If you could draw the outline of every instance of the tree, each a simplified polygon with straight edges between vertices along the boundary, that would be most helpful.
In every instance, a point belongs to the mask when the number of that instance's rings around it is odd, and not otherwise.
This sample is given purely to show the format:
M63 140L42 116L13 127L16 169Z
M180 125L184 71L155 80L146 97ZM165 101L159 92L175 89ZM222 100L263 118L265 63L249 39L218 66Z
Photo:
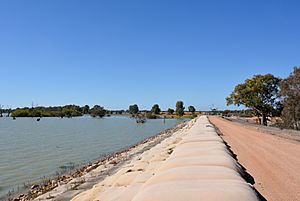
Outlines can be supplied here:
M184 108L185 110L183 101L177 101L176 106L176 111L177 115L182 116L184 115Z
M0 104L0 117L4 117L3 116L2 112L3 114L3 108L4 106Z
M14 117L29 117L29 109L17 109L13 112L12 112L11 116Z
M11 113L11 107L9 106L7 106L7 117L9 117Z
M147 112L145 115L146 118L149 119L157 119L158 118L156 114L155 116L155 114L151 112Z
M283 104L282 119L284 123L284 125L288 128L292 128L298 130L300 130L300 67L295 67L293 72L288 78L284 79L281 83L281 88L280 95L282 95L283 99Z
M88 114L90 109L89 105L86 105L82 107L82 113L84 114Z
M281 79L273 76L272 74L268 74L264 75L255 75L252 79L248 79L242 84L237 85L232 93L226 98L227 102L227 106L233 104L238 106L243 105L254 110L255 110L257 116L262 118L262 124L267 126L268 117L272 116L281 107L281 103L279 99L279 88Z
M81 112L76 110L75 108L69 107L63 107L61 114L61 116L65 117L69 117L69 118L77 116L81 116L82 114Z
M132 105L130 105L129 108L129 113L132 114L137 114L139 111L138 105L136 104Z
M91 110L91 114L93 117L97 117L97 116L101 118L105 116L106 112L106 110L102 107L98 105L95 105Z
M196 110L194 106L189 106L188 108L189 112L194 113Z
M156 114L160 114L161 110L162 109L160 109L158 104L157 104L153 105L153 106L151 110L152 113Z
M80 106L74 105L66 105L62 107L61 110L61 117L69 117L82 116L82 112Z
M174 113L174 109L169 108L168 110L168 114L172 115Z

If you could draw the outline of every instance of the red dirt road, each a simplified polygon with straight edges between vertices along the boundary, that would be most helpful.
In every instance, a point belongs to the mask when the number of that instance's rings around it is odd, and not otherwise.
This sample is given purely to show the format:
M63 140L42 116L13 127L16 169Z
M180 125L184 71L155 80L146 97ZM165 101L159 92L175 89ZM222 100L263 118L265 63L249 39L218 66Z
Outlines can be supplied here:
M222 138L230 145L232 150L237 156L239 163L244 166L249 174L254 178L255 182L254 186L261 195L269 201L300 201L300 142L289 140L272 135L253 130L244 126L241 124L228 121L221 118L220 117L210 116L209 119L221 132L223 134Z

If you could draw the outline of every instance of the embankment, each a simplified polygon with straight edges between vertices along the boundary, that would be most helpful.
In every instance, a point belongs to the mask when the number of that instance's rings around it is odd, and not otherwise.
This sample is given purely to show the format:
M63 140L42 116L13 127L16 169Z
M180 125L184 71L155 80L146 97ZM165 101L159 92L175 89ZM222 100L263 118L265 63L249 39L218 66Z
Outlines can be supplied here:
M107 177L92 188L74 197L72 201L88 201L93 200L110 201L114 200L123 201L146 201L161 200L166 201L201 200L214 201L218 200L229 201L255 201L260 200L251 185L243 177L245 174L242 168L235 159L206 117L202 116L189 122L186 126L175 132L169 137L150 149L132 158L130 162L119 168L117 172Z

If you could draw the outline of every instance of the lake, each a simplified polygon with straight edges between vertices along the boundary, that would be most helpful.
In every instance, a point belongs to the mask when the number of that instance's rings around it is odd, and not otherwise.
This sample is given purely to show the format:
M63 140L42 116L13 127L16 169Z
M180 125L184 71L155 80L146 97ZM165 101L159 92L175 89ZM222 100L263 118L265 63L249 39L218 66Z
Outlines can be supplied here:
M58 172L62 171L62 167L73 165L81 165L101 158L104 154L108 154L128 147L137 143L162 131L172 127L183 120L170 119L162 120L163 119L149 120L143 124L137 124L134 119L126 117L116 117L92 118L88 116L83 117L69 118L42 118L39 122L34 118L18 118L14 120L11 118L0 118L0 199L4 197L9 190L22 188L25 183L37 181L44 177L54 176Z

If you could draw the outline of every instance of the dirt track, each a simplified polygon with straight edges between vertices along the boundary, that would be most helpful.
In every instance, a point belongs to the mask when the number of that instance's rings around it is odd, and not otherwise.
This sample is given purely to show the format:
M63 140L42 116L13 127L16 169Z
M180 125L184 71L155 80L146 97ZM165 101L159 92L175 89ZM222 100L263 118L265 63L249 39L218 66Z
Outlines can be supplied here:
M222 138L230 145L232 150L237 156L238 160L246 169L249 174L254 178L255 182L254 186L259 193L266 199L270 201L300 201L300 142L289 140L250 129L238 123L234 123L219 117L212 116L208 118L223 134Z

